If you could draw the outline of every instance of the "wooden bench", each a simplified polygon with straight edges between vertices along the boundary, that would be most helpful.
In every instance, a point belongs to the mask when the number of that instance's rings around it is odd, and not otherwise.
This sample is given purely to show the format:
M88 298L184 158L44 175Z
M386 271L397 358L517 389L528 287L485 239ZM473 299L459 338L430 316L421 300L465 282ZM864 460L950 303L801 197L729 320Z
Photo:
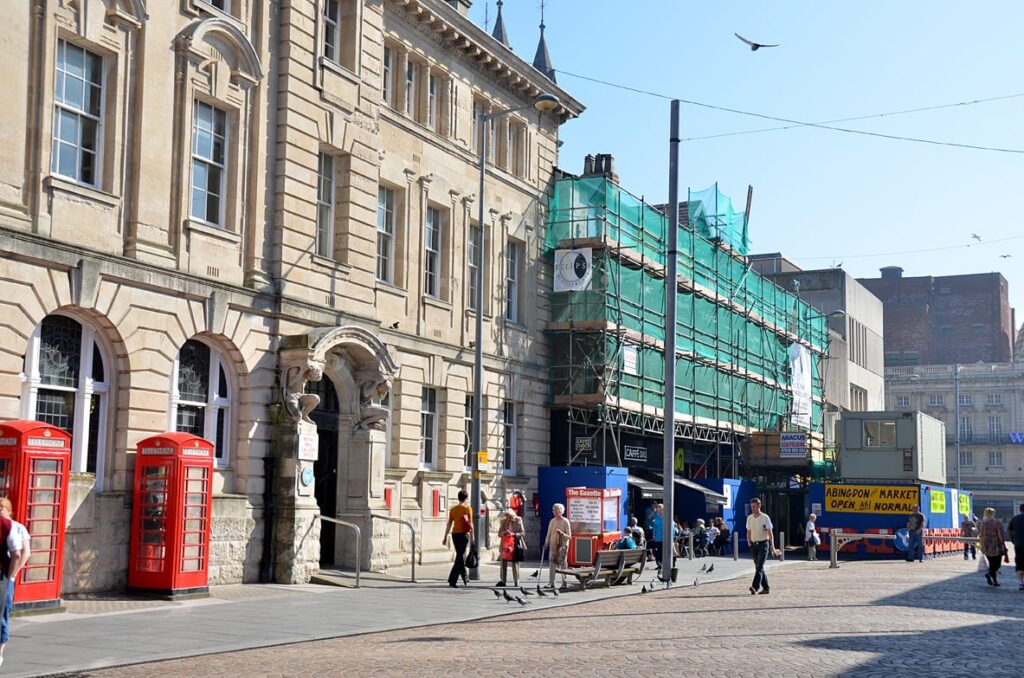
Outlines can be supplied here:
M557 573L576 577L580 584L581 589L584 590L594 581L602 578L609 587L614 583L623 583L632 584L633 577L642 573L646 563L647 552L643 549L628 549L626 550L609 550L597 552L595 560L592 566L584 567L557 569Z

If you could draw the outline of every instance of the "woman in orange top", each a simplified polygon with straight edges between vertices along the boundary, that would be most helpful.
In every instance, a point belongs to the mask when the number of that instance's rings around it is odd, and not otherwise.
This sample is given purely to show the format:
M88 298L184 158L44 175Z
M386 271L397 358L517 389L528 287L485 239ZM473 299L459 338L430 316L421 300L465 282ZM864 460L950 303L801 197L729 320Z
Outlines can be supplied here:
M455 555L455 561L448 577L448 585L455 588L461 575L464 584L468 586L468 578L465 563L465 554L467 546L472 542L473 530L472 509L467 505L468 493L461 489L458 493L458 504L450 509L444 537L442 541L442 545L447 545L449 533L451 534Z

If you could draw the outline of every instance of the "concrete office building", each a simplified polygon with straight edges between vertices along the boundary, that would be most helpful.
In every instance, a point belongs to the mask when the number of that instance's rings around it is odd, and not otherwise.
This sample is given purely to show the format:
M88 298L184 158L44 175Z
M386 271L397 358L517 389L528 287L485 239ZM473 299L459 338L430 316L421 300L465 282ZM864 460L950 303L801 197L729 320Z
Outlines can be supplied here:
M533 487L536 467L548 461L544 309L532 299L551 282L539 235L557 151L559 125L581 113L582 106L553 82L550 61L529 63L467 19L469 0L326 0L279 3L220 0L79 0L10 2L0 44L7 84L0 115L5 151L0 160L0 419L44 419L74 434L64 592L118 589L126 583L135 446L143 437L174 429L200 434L216 444L209 582L306 581L321 563L352 563L352 545L316 520L318 511L362 526L364 564L380 569L413 557L397 526L369 518L372 512L410 520L420 529L423 561L450 558L440 545L446 507L468 482L467 420L472 396L474 254L484 249L485 444L493 461L482 479L489 508ZM562 103L552 112L514 114L493 120L485 224L476 219L480 113L529 106L541 92L554 93ZM313 441L314 462L296 443Z

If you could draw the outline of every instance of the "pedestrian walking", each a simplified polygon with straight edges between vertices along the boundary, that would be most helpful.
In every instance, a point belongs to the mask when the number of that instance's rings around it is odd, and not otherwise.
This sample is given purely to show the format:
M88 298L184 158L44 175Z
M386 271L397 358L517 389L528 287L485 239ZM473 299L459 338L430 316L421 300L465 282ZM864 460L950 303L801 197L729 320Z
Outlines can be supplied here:
M1007 553L1005 542L1005 534L1002 521L996 519L994 508L989 507L985 509L979 530L981 541L981 550L988 560L989 567L986 573L986 579L990 586L1000 587L997 577L1002 560Z
M664 505L658 501L653 507L653 511L650 516L647 523L647 527L651 532L651 537L649 541L653 557L656 562L661 562L662 556L662 550L664 511Z
M7 540L7 548L9 563L4 572L7 579L6 596L0 621L0 666L3 662L5 647L9 640L10 615L13 605L15 582L22 566L27 562L30 555L30 536L25 526L13 519L13 507L11 501L6 497L0 497L0 517L8 519L11 523Z
M455 551L455 561L448 577L448 585L453 588L457 586L459 578L468 586L468 575L465 563L465 553L474 536L473 528L472 509L467 503L469 494L461 489L458 493L458 504L450 509L442 544L447 545L449 533L451 534L453 547Z
M1024 502L1019 507L1019 514L1012 519L1009 524L1009 531L1015 552L1015 572L1018 582L1018 589L1024 592Z
M778 549L774 549L773 530L773 525L768 515L761 512L761 501L756 497L750 500L751 514L747 516L746 525L746 534L748 546L750 548L755 567L755 571L752 584L749 588L751 595L758 594L770 594L770 589L767 576L764 570L765 561L769 553L777 556L781 553Z
M978 534L978 529L977 522L968 514L963 514L960 527L961 537L968 538L977 538ZM976 559L976 542L972 541L963 543L964 549L963 556L964 560L968 560L968 553L972 559Z
M499 526L499 534L501 541L501 569L500 580L496 586L502 587L506 586L508 570L511 565L514 586L519 587L519 574L520 568L519 564L523 559L525 548L525 529L521 518L511 509L507 509L504 513Z
M926 524L926 519L919 506L915 506L913 512L908 519L907 524L909 543L907 562L911 562L916 558L919 562L923 562L924 556L923 530Z
M816 527L816 514L811 513L808 518L805 528L805 543L807 550L807 556L809 561L816 561L817 546L821 543L819 534Z
M569 539L571 535L571 526L568 519L564 517L565 508L563 504L555 503L552 507L553 518L549 521L545 545L548 550L549 558L549 586L554 589L556 570L568 568L567 558ZM566 575L562 573L562 588L567 589Z

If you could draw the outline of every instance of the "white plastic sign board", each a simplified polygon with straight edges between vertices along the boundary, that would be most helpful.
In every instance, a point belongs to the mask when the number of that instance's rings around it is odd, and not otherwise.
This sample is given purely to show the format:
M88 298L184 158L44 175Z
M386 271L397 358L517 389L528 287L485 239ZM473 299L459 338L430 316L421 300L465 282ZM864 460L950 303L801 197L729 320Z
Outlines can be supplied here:
M554 262L554 271L553 292L570 292L590 289L592 277L592 248L579 248L577 249L560 249L555 251Z

